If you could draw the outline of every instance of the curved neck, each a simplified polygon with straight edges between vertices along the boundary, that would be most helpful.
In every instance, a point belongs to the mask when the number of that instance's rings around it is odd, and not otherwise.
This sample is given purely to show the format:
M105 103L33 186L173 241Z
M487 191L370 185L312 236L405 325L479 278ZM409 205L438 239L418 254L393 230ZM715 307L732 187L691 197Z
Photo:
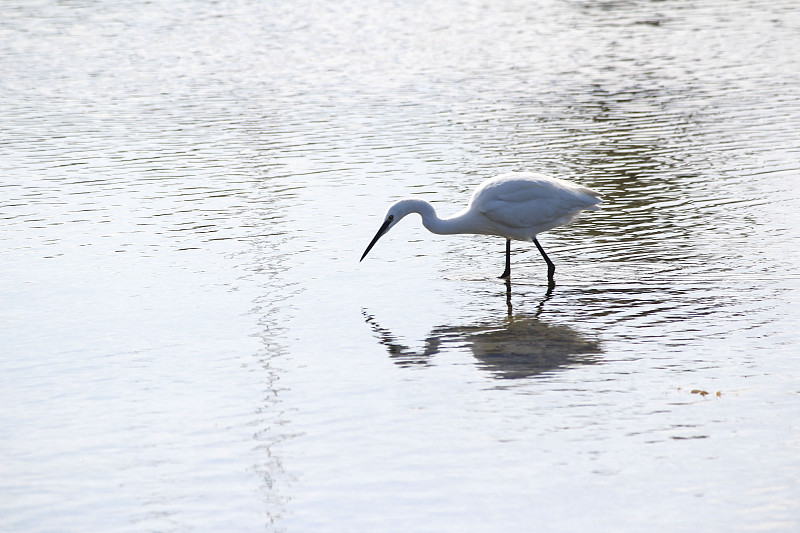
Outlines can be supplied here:
M412 213L418 213L422 219L423 226L431 232L437 234L455 234L464 232L463 226L460 222L459 217L454 217L447 219L442 219L438 217L433 206L429 202L422 200L411 199L399 201L395 206L400 208L407 214Z

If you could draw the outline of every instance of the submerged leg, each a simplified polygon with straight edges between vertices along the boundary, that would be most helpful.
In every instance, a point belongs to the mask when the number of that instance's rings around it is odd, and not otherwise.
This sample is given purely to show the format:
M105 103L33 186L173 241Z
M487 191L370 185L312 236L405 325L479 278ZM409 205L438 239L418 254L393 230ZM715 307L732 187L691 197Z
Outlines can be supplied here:
M511 299L511 286L510 277L505 278L506 292L506 300L508 317L511 318L513 317L513 309Z
M510 239L507 239L506 242L505 266L505 271L498 277L503 278L510 278L510 246L511 242Z
M540 244L535 236L532 240L545 260L548 266L548 280L552 281L554 274L555 270L555 266L549 258Z

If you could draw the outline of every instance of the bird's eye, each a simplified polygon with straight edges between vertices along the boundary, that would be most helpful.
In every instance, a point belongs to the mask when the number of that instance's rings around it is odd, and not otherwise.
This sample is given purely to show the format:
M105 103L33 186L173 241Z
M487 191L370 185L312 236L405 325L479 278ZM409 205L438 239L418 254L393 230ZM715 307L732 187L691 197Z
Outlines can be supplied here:
M392 222L394 220L394 216L393 215L389 215L387 218L388 223L389 222Z

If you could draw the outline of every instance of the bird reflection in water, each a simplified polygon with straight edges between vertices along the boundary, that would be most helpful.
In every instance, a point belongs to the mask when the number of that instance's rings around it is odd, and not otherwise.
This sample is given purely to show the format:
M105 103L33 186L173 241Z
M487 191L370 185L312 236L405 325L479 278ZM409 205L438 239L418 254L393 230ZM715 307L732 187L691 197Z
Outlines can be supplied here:
M414 350L403 344L388 330L380 326L375 318L364 311L365 320L377 337L380 343L384 345L393 361L400 366L429 365L436 354L449 348L468 347L478 362L478 366L498 378L517 379L540 375L571 366L597 363L602 350L598 341L585 336L569 326L549 323L538 318L544 305L549 298L553 288L550 289L533 314L513 314L510 301L510 287L507 287L507 298L508 314L499 321L486 320L473 325L440 326L434 327L426 338L422 349Z

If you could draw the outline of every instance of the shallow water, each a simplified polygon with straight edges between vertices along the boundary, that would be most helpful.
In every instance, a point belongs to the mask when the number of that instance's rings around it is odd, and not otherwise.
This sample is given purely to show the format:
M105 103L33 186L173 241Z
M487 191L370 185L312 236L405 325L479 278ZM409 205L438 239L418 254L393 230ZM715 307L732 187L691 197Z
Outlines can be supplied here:
M460 531L729 531L796 531L800 526L799 246L800 144L800 14L791 2L611 2L410 2L406 3L210 2L187 1L123 5L40 1L6 6L0 24L0 81L4 118L0 135L0 454L0 531ZM388 204L407 195L429 199L444 216L458 211L478 182L498 172L522 169L551 173L602 191L605 206L539 238L557 265L557 287L548 292L544 264L533 246L514 244L512 284L496 279L503 266L502 238L430 236L413 216L398 226L358 263Z

